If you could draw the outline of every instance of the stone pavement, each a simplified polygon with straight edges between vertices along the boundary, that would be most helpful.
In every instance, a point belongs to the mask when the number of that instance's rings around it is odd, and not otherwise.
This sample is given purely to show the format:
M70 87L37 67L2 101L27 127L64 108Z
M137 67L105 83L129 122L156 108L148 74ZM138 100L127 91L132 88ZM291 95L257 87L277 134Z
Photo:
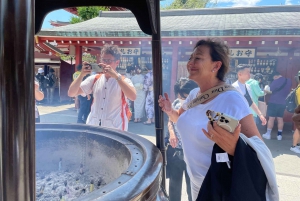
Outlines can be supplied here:
M272 136L272 140L265 140L265 142L271 151L273 156L276 170L278 184L280 196L280 201L296 201L300 200L300 156L289 150L292 142L292 137L291 124L285 124L283 134L283 138L280 142L276 138L277 133L276 128L273 129ZM77 114L74 108L74 104L66 104L64 105L58 105L52 106L38 105L39 110L41 115L41 123L77 123ZM147 139L153 143L156 144L155 135L155 129L154 124L150 125L144 125L141 123L137 123L129 122L129 132L135 133ZM187 200L186 189L183 183L182 194L182 200L185 201ZM266 128L259 126L260 133L263 134L266 130ZM168 185L168 179L167 181L167 187Z

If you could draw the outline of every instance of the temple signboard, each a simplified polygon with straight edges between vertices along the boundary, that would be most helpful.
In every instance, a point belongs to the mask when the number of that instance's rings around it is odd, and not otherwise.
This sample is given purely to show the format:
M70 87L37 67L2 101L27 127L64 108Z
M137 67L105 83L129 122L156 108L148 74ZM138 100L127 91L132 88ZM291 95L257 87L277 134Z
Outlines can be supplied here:
M230 48L230 57L233 58L255 58L256 49L254 48Z
M130 56L137 55L141 55L141 48L120 48L120 52L121 51L123 56L126 55L128 56L129 54Z

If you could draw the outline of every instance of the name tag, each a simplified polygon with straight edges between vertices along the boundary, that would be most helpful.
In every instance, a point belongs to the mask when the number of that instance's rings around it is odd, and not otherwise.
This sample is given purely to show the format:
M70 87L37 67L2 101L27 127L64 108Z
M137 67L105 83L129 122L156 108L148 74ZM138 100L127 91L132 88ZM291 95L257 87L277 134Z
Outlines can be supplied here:
M229 162L228 154L226 153L216 153L216 161L219 162Z

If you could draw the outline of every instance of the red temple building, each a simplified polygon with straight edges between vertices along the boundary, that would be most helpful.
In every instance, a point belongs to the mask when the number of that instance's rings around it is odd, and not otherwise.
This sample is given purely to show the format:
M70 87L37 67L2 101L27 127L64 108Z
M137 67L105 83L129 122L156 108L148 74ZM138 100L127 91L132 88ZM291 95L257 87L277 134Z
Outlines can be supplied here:
M161 19L163 59L163 75L164 83L163 90L172 94L173 87L178 78L187 75L186 68L186 64L193 47L198 40L209 37L218 37L225 41L230 48L231 54L231 72L228 76L229 83L236 80L236 75L233 68L238 64L245 63L252 65L251 73L262 73L266 81L271 79L271 74L276 70L286 77L292 79L294 88L297 84L294 78L296 74L300 69L300 28L299 24L300 14L300 6L291 6L255 7L237 8L224 8L202 9L180 10L171 10L161 11ZM101 47L106 43L118 45L121 49L123 54L119 69L125 69L127 65L132 63L142 66L147 63L151 63L151 37L143 33L140 29L133 15L130 11L105 11L100 13L98 17L81 23L63 26L41 31L36 37L36 47L42 47L44 51L56 54L58 50L69 55L74 55L76 61L76 65L82 62L82 53L87 52L96 56L98 60ZM49 43L55 44L55 49L49 47ZM74 72L74 68L69 70Z

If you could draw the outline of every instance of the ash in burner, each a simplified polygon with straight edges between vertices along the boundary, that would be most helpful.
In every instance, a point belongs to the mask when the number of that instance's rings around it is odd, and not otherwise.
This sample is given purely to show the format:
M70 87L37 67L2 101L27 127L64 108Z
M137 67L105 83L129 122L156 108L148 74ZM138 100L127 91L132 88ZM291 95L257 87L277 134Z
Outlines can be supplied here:
M67 201L72 200L85 195L95 190L98 190L106 184L102 176L98 175L89 175L87 171L83 173L83 166L81 165L79 173L69 172L67 171L63 172L59 171L45 172L36 172L36 201Z

